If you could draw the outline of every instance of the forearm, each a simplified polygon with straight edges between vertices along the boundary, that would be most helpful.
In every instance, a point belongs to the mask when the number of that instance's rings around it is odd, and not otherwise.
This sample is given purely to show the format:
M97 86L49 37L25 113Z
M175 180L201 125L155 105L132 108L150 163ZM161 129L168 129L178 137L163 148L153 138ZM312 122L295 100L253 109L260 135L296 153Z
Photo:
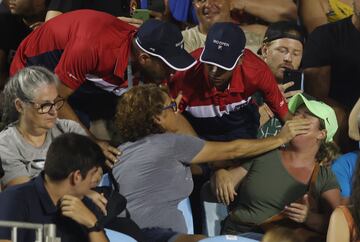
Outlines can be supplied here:
M241 157L243 158L255 156L272 150L277 148L287 142L279 136L274 136L272 137L268 137L263 139L245 140L238 140L232 141L230 146L233 150L233 156L228 159L233 159Z
M76 122L81 125L81 126L86 132L90 137L94 138L93 136L86 126L81 122L79 118L76 114L74 110L72 108L67 101L66 101L64 105L58 112L58 117L64 119L72 120Z
M359 126L360 108L360 97L357 102L351 112L349 118L348 122L349 126L349 137L355 140L360 140Z
M62 12L53 10L49 10L46 15L45 21L47 21L57 16L62 14Z
M260 18L268 22L275 22L283 20L297 20L297 12L295 3L290 0L275 0L271 1L265 0L232 0L242 2L244 3L240 3L243 7L244 11L250 14Z
M92 242L107 242L109 241L106 236L104 231L93 231L95 232L90 232L89 235L89 241Z

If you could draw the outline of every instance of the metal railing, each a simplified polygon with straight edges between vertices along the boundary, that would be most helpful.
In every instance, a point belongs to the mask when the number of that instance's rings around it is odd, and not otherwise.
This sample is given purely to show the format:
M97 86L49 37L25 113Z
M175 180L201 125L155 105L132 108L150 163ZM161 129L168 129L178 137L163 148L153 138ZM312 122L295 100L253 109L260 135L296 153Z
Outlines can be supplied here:
M13 242L17 242L17 235L18 229L28 229L35 230L35 242L61 242L61 239L56 237L56 225L54 224L41 224L22 222L4 221L0 221L0 227L7 227L11 228L11 241Z

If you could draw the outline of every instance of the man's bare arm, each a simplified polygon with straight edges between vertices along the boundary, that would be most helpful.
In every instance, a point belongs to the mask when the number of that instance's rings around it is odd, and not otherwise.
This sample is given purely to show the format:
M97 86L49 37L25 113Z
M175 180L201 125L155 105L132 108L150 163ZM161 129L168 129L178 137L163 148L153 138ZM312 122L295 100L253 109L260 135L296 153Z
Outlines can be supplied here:
M232 8L242 10L250 14L260 18L268 22L275 22L283 20L297 20L297 8L295 3L291 0L270 0L272 1L266 0L232 0Z

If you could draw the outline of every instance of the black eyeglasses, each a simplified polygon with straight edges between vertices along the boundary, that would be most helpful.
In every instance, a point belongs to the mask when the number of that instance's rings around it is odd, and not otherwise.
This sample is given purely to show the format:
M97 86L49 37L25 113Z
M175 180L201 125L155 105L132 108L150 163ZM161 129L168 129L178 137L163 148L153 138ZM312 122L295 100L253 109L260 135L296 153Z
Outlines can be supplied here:
M48 102L40 104L32 101L28 101L28 103L30 103L37 109L38 113L43 114L49 113L54 107L56 109L54 110L59 110L64 105L65 101L65 99L61 98L51 103L52 102Z
M177 103L175 101L171 101L169 105L168 106L164 106L162 109L162 110L171 109L175 112L177 112Z

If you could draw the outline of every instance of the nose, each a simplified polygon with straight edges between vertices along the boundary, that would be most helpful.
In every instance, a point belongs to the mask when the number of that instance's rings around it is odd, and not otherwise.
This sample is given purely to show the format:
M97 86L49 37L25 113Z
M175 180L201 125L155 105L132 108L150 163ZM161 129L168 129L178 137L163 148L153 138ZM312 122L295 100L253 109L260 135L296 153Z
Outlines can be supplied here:
M57 116L58 112L55 107L54 104L49 111L48 114L50 114L52 116Z
M290 63L292 63L293 58L293 54L292 56L291 52L287 52L284 57L284 61Z

